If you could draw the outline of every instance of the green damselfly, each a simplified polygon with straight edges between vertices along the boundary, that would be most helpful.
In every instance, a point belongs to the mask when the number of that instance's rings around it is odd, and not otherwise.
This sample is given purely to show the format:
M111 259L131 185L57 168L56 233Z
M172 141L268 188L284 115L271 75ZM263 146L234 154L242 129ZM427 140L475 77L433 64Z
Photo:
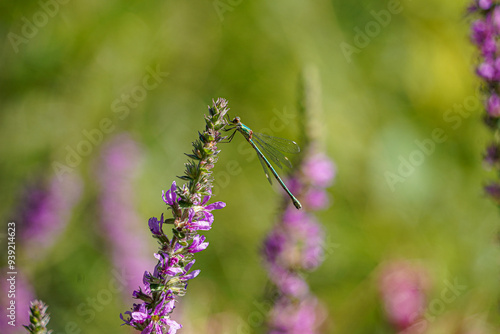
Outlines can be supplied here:
M255 150L269 182L272 184L272 180L269 174L268 169L270 170L276 179L285 191L290 197L295 207L299 210L302 206L298 200L291 192L279 176L267 158L268 157L274 164L280 168L282 168L282 164L292 168L292 166L289 160L282 152L295 154L300 152L299 146L293 141L287 139L279 138L259 133L255 133L248 127L242 123L239 117L236 117L228 123L234 126L226 130L229 131L235 128L235 130L228 138L229 143L232 140L236 132L240 132Z

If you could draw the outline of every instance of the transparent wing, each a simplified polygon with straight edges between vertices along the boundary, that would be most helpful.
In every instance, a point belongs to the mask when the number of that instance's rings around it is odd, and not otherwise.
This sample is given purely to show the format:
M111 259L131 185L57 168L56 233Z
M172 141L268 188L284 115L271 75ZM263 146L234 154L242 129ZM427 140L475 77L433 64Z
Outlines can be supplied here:
M282 164L290 168L292 167L291 163L287 157L284 154L274 147L267 143L257 136L253 136L253 138L252 138L255 142L262 150L266 157L270 159L274 164L281 169L282 168Z
M262 166L267 179L272 186L272 178L270 177L268 168L263 159L258 153L257 155Z
M257 137L264 142L274 147L278 150L282 152L295 154L300 152L300 148L297 144L297 143L291 140L286 139L272 136L261 133L253 133L253 137Z

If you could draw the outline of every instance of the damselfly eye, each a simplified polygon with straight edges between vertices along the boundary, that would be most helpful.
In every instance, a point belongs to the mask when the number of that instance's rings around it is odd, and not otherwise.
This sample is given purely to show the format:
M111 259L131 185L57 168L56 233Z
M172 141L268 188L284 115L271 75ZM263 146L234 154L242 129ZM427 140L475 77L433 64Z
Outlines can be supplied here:
M235 117L231 122L231 123L236 124L240 123L240 118L239 117Z

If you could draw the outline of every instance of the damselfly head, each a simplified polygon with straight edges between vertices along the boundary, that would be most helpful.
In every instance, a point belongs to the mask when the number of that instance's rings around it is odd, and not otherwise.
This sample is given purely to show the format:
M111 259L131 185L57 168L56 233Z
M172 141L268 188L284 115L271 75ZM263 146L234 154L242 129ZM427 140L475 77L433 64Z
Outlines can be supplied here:
M237 115L231 122L231 123L237 125L235 124L240 124L241 122L239 117Z

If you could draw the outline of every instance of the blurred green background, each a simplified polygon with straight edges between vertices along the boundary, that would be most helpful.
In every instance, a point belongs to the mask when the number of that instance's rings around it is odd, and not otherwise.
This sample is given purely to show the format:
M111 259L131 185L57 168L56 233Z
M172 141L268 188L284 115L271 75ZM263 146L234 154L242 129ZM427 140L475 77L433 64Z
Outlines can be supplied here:
M482 110L475 95L479 82L474 76L475 51L468 41L470 18L465 17L466 1L400 1L400 10L361 44L358 33L375 21L372 11L388 10L391 1L248 1L224 0L190 3L167 1L70 1L46 8L44 0L0 3L0 32L4 39L0 67L0 216L4 223L11 219L27 181L39 176L54 177L53 162L65 163L68 147L75 149L85 138L83 131L98 130L103 119L109 119L113 130L104 134L104 141L123 131L130 132L143 148L143 167L134 187L135 207L147 233L147 219L166 211L160 195L182 171L193 140L204 126L203 116L213 97L228 98L231 116L238 115L257 132L278 125L275 135L296 139L302 119L297 116L299 75L306 66L316 66L320 79L326 152L337 164L338 176L330 191L335 204L319 215L333 248L320 268L307 276L312 288L327 308L328 315L323 326L324 333L396 333L385 317L377 286L377 271L386 261L404 259L425 264L431 280L428 301L439 299L447 281L458 280L467 290L432 317L428 333L469 333L465 328L482 328L482 333L497 333L500 287L498 283L500 253L496 242L498 213L494 204L483 195L482 187L492 175L483 169L481 155L490 137L481 120ZM216 199L228 203L226 208L216 213L214 228L206 234L211 247L196 256L201 275L191 282L179 313L172 316L186 326L182 333L238 333L262 299L267 280L259 252L263 238L272 226L281 199L278 192L270 188L256 159L240 148L243 137L224 145L216 169ZM92 170L102 145L98 142L73 170L84 178L84 192L63 235L43 258L32 262L22 248L18 250L19 270L31 279L37 296L50 304L51 326L57 333L70 333L65 324L72 322L85 333L128 332L117 315L132 305L118 295L88 322L75 309L109 284L113 264L106 251L108 241L100 235L96 209L98 184ZM387 181L419 148L416 142L430 139L436 128L442 129L446 137L409 172L392 183ZM153 69L164 73L158 85L126 105L124 96L143 84L144 77ZM237 161L243 172L225 177L231 161ZM357 48L346 58L346 44ZM30 31L26 20L39 25ZM464 105L470 114L457 112ZM262 328L246 328L250 334ZM149 239L153 251L156 241Z

